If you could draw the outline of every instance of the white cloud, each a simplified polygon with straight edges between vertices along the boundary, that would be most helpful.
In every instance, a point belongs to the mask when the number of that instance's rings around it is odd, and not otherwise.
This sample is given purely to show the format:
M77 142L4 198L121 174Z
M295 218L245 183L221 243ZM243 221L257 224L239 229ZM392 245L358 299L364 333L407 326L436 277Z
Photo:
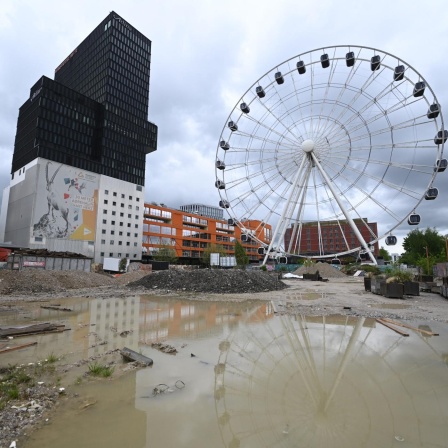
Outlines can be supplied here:
M128 0L61 2L56 0L22 1L4 0L0 14L0 93L2 100L0 118L0 189L8 183L18 110L28 96L30 87L43 75L52 77L55 68L112 9L153 41L149 119L159 126L159 150L147 156L146 185L147 199L175 206L191 202L200 202L216 205L220 198L214 186L215 174L214 169L215 153L221 131L231 110L247 89L268 70L296 55L325 45L352 44L375 47L399 56L419 71L428 81L444 107L448 104L446 85L448 42L448 9L444 0L430 0L417 7L410 2L380 0L375 2L345 1L305 1L280 0L275 3L265 0L213 2L203 0L187 2L181 0L159 1ZM422 227L434 226L448 234L446 200L440 199L422 204ZM436 182L441 196L448 190L447 173ZM410 229L405 226L399 230L405 235Z

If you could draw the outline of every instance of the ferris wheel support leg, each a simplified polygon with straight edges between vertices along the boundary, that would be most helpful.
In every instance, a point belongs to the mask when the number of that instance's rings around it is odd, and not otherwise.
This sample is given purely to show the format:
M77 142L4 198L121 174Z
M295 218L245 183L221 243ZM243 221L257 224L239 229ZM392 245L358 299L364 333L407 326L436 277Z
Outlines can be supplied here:
M323 410L324 414L327 411L336 390L338 386L346 368L347 364L351 357L352 352L357 341L365 321L365 318L360 318L357 322L351 336L347 347L340 365L338 369L337 375L331 389L323 406Z
M340 199L339 194L335 191L331 182L316 156L311 152L311 156L315 164L315 165L319 170L322 176L325 180L329 188L332 193L334 198L338 204L341 210L348 222L354 233L368 254L370 258L376 266L377 262L371 250L361 234L358 228L348 213Z
M297 171L291 186L291 192L283 209L282 214L276 226L269 245L267 252L264 257L262 265L265 265L269 256L271 250L277 237L279 231L283 224L286 214L291 202L293 195L298 183L301 174L302 174L304 166L306 161L306 157L303 157L300 165Z
M300 243L298 240L298 231L299 223L301 226L301 216L303 208L304 200L305 202L304 193L305 191L304 186L308 184L309 176L311 172L311 165L307 171L305 180L302 184L301 189L299 196L299 202L300 201L293 229L291 233L290 243L286 252L290 253L294 242L293 239L295 239ZM297 242L296 244L296 251L297 249ZM301 196L302 200L300 200Z

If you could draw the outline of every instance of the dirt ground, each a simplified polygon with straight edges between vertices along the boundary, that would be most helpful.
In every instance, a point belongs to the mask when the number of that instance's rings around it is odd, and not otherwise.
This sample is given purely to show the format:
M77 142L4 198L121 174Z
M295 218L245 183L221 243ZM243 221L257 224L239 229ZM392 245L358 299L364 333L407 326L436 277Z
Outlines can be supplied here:
M274 283L280 281L286 286L283 290L276 287L262 292L222 293L199 292L193 289L176 291L159 283L138 281L149 274L140 270L114 278L108 275L87 273L29 274L20 278L9 273L0 273L0 313L17 312L21 313L50 300L67 297L114 298L140 294L173 297L184 300L241 302L248 301L271 301L276 313L291 315L312 315L316 316L337 314L378 318L387 317L400 320L448 322L448 300L437 294L421 292L419 296L408 296L403 299L389 299L364 290L363 278L346 277L329 278L327 282L296 279L285 279L279 280L276 274ZM36 384L32 387L27 387L26 397L8 403L0 412L0 434L7 434L6 438L0 437L0 448L7 447L13 441L18 441L48 419L60 400L71 399L70 394L58 394L54 386L49 383L49 386ZM95 361L112 365L116 368L114 377L139 366L131 365L119 365L120 354L107 352L102 358L96 357ZM94 359L79 359L69 366L64 365L63 369L55 372L59 376L64 375L72 369L85 368ZM0 357L0 384L3 368ZM23 406L29 412L24 412Z
M69 272L53 273L28 274L19 280L0 271L0 311L23 310L35 306L40 302L66 297L113 298L139 294L167 295L186 300L215 301L232 301L269 300L273 301L276 311L281 314L325 315L340 314L368 317L386 317L410 320L435 320L448 323L448 300L437 294L421 291L419 296L407 296L403 299L390 299L365 291L362 277L339 276L330 278L326 282L295 279L281 279L286 288L278 289L278 276L261 292L252 291L230 294L226 292L213 293L200 291L191 286L182 290L171 289L173 283L166 284L143 281L149 273L141 271L132 272L116 277L102 274ZM231 282L237 282L240 277L246 281L245 273L232 277ZM218 281L215 288L219 291L225 291ZM185 278L183 273L179 273L179 277ZM228 277L224 276L224 281L229 281ZM172 275L166 279L172 280ZM155 276L159 274L149 274Z

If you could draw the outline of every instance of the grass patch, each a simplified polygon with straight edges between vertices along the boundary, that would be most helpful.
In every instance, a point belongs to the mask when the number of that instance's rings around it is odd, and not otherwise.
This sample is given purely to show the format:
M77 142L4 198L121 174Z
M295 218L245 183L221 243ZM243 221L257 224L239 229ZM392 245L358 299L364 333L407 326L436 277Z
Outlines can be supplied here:
M59 360L57 356L53 353L50 353L47 357L45 361L48 363L52 364L53 363L57 362Z
M89 372L92 376L103 377L110 377L114 371L114 367L103 365L96 362L95 362L88 365L89 371Z
M24 370L15 366L8 366L10 367L0 369L0 409L3 409L10 400L15 400L21 398L22 393L25 388L33 384L33 378Z

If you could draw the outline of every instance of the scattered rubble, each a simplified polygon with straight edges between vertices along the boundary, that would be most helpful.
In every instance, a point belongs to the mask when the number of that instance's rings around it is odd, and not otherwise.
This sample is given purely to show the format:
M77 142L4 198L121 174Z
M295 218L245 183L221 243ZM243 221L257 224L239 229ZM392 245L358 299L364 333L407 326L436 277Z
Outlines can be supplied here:
M158 271L144 277L137 281L128 284L129 287L136 288L142 287L148 289L171 290L189 292L198 292L218 294L223 293L229 294L238 293L252 293L281 290L287 287L280 279L278 275L274 273L272 274L258 270L222 269L201 269L192 271L174 270Z
M160 351L164 353L171 354L175 354L177 353L177 349L171 345L160 342L156 342L151 344L151 347L155 348Z

